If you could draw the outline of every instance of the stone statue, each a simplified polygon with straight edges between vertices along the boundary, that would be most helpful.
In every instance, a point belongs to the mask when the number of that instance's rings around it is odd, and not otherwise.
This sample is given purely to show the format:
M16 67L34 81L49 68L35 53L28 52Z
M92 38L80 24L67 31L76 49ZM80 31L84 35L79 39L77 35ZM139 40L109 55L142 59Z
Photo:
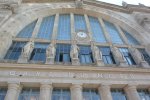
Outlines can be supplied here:
M93 47L94 52L94 56L96 61L101 60L102 60L102 53L98 47L96 46Z
M47 58L54 58L55 56L56 49L55 48L54 44L50 44L46 51L46 54Z
M72 59L75 58L79 59L78 58L78 52L79 54L78 50L79 52L79 47L75 44L74 43L71 47L70 55Z
M126 2L122 1L122 6L126 8L128 4Z
M76 7L78 8L82 8L83 2L83 0L75 0Z
M25 57L29 58L31 53L32 53L32 52L34 48L34 41L31 41L27 43L22 50L22 57L24 57L27 58Z
M124 57L121 53L117 47L114 47L113 46L112 51L117 59L117 60L121 61L124 61Z
M140 64L141 61L145 61L143 56L140 52L140 51L135 48L130 48L130 50L132 54L135 58L136 59L140 60L138 61Z

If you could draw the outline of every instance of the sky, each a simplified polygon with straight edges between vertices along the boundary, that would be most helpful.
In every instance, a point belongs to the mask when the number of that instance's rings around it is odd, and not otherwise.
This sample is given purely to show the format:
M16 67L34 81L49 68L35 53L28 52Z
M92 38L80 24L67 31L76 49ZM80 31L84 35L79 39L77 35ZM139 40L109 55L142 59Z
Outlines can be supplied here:
M106 2L119 5L122 5L122 1L124 1L128 3L129 4L133 4L138 5L138 3L141 3L147 6L150 6L150 0L96 0L99 1Z

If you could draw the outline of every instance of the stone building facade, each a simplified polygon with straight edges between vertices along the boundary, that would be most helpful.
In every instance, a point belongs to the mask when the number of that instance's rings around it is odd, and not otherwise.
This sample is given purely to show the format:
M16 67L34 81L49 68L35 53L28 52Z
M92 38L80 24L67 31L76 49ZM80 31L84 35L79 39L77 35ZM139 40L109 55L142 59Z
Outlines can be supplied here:
M136 5L131 5L124 2L122 6L91 0L23 0L0 0L0 100L150 100L150 33L150 8L142 4Z

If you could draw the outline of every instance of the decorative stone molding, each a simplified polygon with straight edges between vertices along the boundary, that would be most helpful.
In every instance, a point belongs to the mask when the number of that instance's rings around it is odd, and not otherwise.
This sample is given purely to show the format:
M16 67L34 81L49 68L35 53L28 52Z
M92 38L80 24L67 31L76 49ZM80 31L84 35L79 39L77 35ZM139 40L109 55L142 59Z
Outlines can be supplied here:
M74 43L71 47L70 55L71 57L72 65L79 65L80 64L79 60L78 56L79 58L79 47L75 44Z
M31 41L27 43L22 50L21 54L18 60L18 63L28 63L28 61L30 58L32 52L34 48L34 41Z
M102 53L98 47L96 46L92 46L92 48L93 56L98 67L99 66L104 66L104 63L102 59Z
M129 51L130 53L134 59L136 63L136 64L140 65L145 68L149 68L149 66L147 62L145 61L143 55L139 52L140 51L135 48L131 47L130 46Z
M123 67L127 67L128 66L123 56L117 47L113 46L111 48L111 52L113 53L115 60L117 64Z
M47 49L46 52L46 64L54 64L55 57L56 51L55 45L51 43Z

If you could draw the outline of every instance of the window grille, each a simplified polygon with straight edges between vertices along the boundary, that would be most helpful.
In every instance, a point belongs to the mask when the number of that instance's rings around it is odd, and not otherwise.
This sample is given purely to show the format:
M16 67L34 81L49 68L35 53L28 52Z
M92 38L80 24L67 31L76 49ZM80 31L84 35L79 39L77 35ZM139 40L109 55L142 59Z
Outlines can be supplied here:
M97 42L105 43L106 41L103 31L98 19L94 17L89 17L89 19L92 31L93 35L92 33L93 39L96 43Z
M58 30L57 39L60 40L70 40L71 38L71 26L70 15L68 14L63 14L65 15L60 15L59 18Z
M21 54L22 50L26 43L27 42L13 42L6 55L4 59L18 60L18 59Z
M146 51L144 50L146 49L139 49L140 52L143 56L145 61L150 65L150 57Z
M127 100L126 95L122 89L111 89L111 92L113 100Z
M83 100L100 100L100 97L97 90L95 89L83 89Z
M44 18L42 21L38 34L37 33L37 38L43 39L47 39L50 40L52 35L54 25L55 15L51 16L49 16Z
M148 90L144 89L139 89L137 90L139 95L141 99L142 100L150 100L150 92L149 94Z

